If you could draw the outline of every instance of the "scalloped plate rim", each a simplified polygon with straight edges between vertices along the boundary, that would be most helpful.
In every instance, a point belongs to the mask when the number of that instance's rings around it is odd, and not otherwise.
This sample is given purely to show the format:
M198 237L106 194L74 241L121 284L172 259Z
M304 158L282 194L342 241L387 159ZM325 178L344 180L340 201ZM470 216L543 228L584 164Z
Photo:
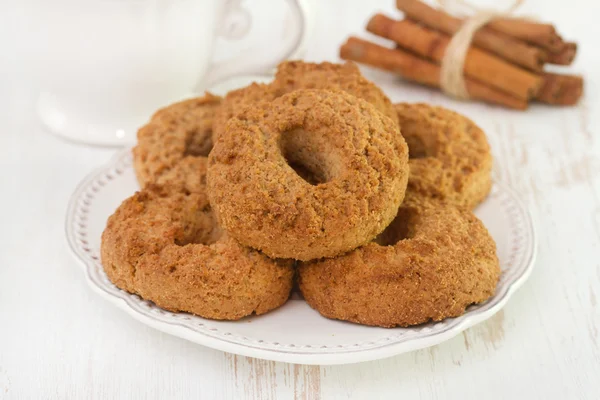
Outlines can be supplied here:
M310 353L260 348L249 344L242 344L219 337L196 331L178 322L162 320L155 316L142 313L131 304L133 298L141 299L137 296L125 293L121 297L111 293L94 281L91 270L95 267L75 240L73 225L78 202L87 187L100 175L131 154L131 147L117 152L105 165L91 171L77 186L70 198L67 209L65 221L65 236L71 253L83 268L88 285L97 293L138 321L162 332L182 338L204 346L235 354L269 360L299 364L326 365L348 364L382 359L436 345L452 338L469 328L488 319L501 310L511 297L531 275L537 255L538 244L532 216L513 189L495 179L493 185L507 193L523 214L525 218L525 228L531 239L525 252L525 266L522 273L506 284L503 293L495 293L492 303L486 302L474 312L467 312L459 317L445 320L457 321L454 325L440 332L432 332L401 338L394 342L371 348L329 353Z

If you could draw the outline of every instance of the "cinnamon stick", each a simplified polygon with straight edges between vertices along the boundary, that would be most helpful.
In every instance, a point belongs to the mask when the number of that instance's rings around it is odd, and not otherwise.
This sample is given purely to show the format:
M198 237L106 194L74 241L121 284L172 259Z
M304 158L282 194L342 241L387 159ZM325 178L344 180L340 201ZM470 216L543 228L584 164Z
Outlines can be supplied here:
M471 47L467 52L464 65L464 74L487 85L508 93L522 100L528 100L537 93L542 83L541 77L511 64L484 51ZM423 57L441 64L451 38L444 34L428 29L408 20L395 21L381 14L375 14L368 23L367 30L372 33L394 41L402 47Z
M552 64L563 65L570 65L573 61L576 55L577 49L577 43L571 42L566 42L561 50L557 52L548 54L548 62Z
M519 39L531 44L538 46L551 52L557 52L561 50L565 43L556 31L554 25L534 22L522 19L504 19L500 18L492 21L487 24L488 27L512 37Z
M409 80L433 87L440 88L440 67L413 54L400 50L387 48L355 37L350 37L340 50L340 58L350 60L393 72ZM515 109L523 110L527 108L527 102L490 87L486 86L468 78L464 81L470 97L491 103L501 105Z
M553 73L544 73L543 76L544 83L541 89L537 95L536 100L547 104L558 105L573 105L577 103L583 92L583 77L576 75L565 75Z
M528 45L520 41L498 32L486 28L482 28L475 33L473 39L473 44L519 66L538 72L542 71L544 62L546 61L546 52L541 49ZM396 5L399 10L403 11L407 18L423 24L428 27L442 32L451 35L455 34L460 28L462 24L462 20L454 17L441 10L438 10L418 0L396 0Z

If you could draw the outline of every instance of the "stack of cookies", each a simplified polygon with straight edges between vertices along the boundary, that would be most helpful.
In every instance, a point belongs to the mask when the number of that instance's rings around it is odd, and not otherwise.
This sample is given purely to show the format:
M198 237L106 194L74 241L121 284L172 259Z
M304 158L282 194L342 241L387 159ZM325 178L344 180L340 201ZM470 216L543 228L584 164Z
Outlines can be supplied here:
M354 64L308 63L295 61L281 64L271 84L254 84L219 97L210 95L177 103L158 111L138 133L138 143L134 150L134 166L142 190L125 200L108 221L102 237L102 262L109 279L120 288L140 296L167 310L189 312L205 318L235 320L253 314L263 314L286 303L296 281L305 300L325 317L385 327L407 326L459 315L471 304L483 302L494 294L500 271L494 240L471 210L486 198L491 186L491 155L485 135L472 121L452 111L424 104L393 104L377 86L364 78Z

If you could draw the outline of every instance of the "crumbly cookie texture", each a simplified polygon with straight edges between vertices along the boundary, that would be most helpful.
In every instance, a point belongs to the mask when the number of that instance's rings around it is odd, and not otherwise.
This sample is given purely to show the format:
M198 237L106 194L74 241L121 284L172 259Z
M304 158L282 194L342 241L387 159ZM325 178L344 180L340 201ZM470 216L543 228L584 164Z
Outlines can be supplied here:
M461 315L470 304L481 303L493 295L501 272L496 254L495 243L482 223L470 211L453 206L419 200L415 198L402 205L395 220L375 241L338 258L301 263L298 269L299 286L307 302L325 317L349 321L361 324L384 327L409 326Z
M209 157L208 182L210 200L220 224L230 235L246 245L262 251L268 256L304 260L336 256L367 243L380 233L393 219L403 199L408 176L408 148L395 123L365 101L341 91L311 90L298 90L269 102L263 102L246 108L228 122L226 131L217 141Z
M159 184L166 184L182 186L193 192L202 191L202 184L198 180L204 174L196 171L205 168L205 162L201 159L206 157L212 148L212 133L213 117L221 102L221 98L207 93L205 96L176 103L157 111L152 117L149 123L138 130L138 145L133 149L134 159L134 168L141 188L150 183Z
M233 239L226 236L218 226L205 193L201 192L190 192L179 186L161 186L150 184L144 189L125 200L109 219L102 236L101 253L103 267L110 280L118 287L152 301L161 308L175 312L182 311L213 319L235 320L251 314L263 314L286 303L291 291L294 271L292 261L270 259L258 252L243 246Z
M262 102L274 100L278 95L271 84L262 84L253 82L252 84L242 88L228 92L224 98L221 106L215 113L212 138L215 144L218 138L225 129L228 120L238 112L248 106Z
M227 121L246 106L263 101L271 101L276 98L299 89L311 89L340 90L362 99L370 103L378 110L393 120L394 123L398 124L398 117L393 105L389 99L380 88L362 76L356 64L349 62L342 64L336 64L327 62L317 63L309 63L301 61L288 61L279 64L274 81L268 84L261 84L253 83L247 87L230 92L224 97L223 105L217 112L215 117L213 138L215 142L225 129Z
M401 103L395 105L398 115L402 133L409 147L410 165L410 173L407 191L407 197L414 195L440 200L462 207L472 209L484 200L489 193L492 183L491 175L492 159L489 145L483 131L469 119L457 113L441 107L437 107L426 104L413 104Z
M279 93L288 93L300 89L315 89L340 90L366 101L371 104L378 110L390 118L398 124L398 116L391 101L380 88L362 75L356 64L349 62L338 64L326 62L318 63L309 63L301 61L287 61L279 64L274 83Z

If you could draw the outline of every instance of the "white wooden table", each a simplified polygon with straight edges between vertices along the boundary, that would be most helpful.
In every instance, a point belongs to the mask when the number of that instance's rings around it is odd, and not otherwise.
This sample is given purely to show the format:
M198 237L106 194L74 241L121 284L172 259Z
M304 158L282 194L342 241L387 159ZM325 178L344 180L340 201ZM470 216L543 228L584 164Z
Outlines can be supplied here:
M534 215L539 236L539 258L531 278L496 317L438 346L379 361L354 365L326 367L291 365L226 354L171 337L140 324L93 293L85 283L82 272L67 250L62 225L68 199L78 182L93 168L107 161L114 151L70 144L46 133L36 120L33 108L35 89L27 86L27 77L18 74L17 62L0 76L0 358L0 398L16 399L37 398L155 398L252 399L281 398L457 398L600 399L600 97L600 54L597 49L599 7L586 0L556 1L529 1L527 6L545 19L558 22L559 29L580 43L581 51L574 68L587 76L586 98L575 108L533 107L525 113L449 100L432 91L400 82L387 74L365 70L394 100L427 101L452 107L471 117L487 131L493 150L497 176L519 191ZM349 33L361 33L367 17L379 8L393 12L392 0L364 2L336 0L319 5L306 57L310 60L337 60L337 47Z

